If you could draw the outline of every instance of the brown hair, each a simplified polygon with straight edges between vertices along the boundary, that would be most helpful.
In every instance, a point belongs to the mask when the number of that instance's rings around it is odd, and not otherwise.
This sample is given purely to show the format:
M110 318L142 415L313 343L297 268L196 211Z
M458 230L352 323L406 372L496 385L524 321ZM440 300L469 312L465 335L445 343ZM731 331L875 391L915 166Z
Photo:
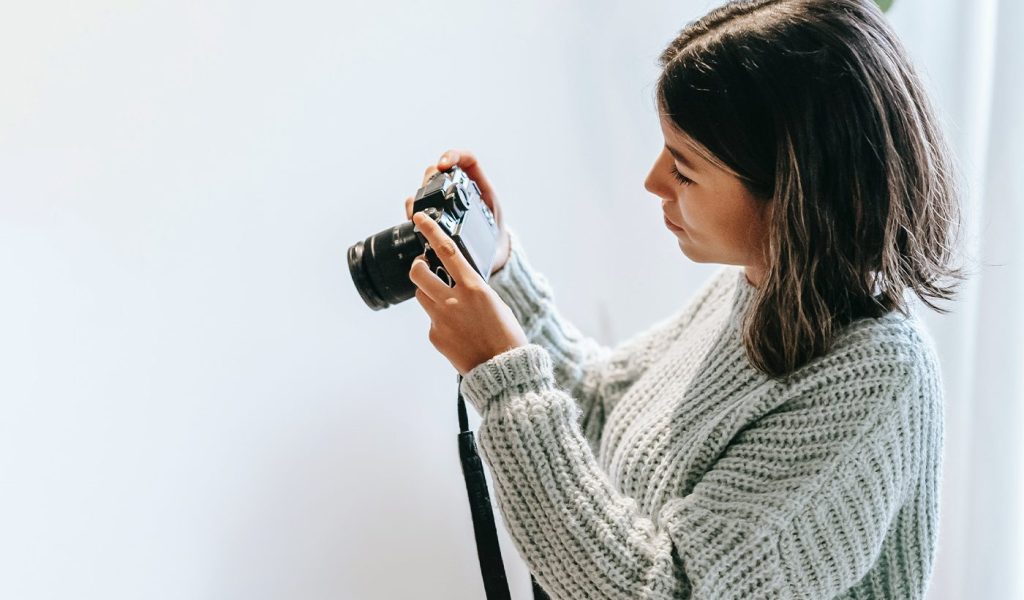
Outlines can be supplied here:
M910 288L933 310L946 313L927 298L951 299L959 283L942 284L941 278L967 279L965 269L950 264L960 232L959 173L923 85L879 8L869 0L753 0L729 2L688 24L658 58L662 70L656 88L657 104L673 126L696 143L705 157L737 176L757 198L770 204L764 261L766 275L742 328L747 355L756 368L774 377L787 374L828 351L840 329L857 318L879 317L893 310L910 315L903 293Z

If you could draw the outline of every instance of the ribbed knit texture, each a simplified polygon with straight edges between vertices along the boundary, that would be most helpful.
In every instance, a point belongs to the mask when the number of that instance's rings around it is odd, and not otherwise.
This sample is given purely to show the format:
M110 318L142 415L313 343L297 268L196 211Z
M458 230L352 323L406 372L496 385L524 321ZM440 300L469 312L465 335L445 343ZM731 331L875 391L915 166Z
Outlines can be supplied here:
M532 343L497 355L465 374L460 390L482 415L477 440L491 473L497 502L516 547L541 586L555 599L732 599L923 598L936 555L943 417L940 371L932 342L914 312L911 319L895 312L878 319L862 319L847 326L830 351L785 378L774 380L755 370L744 353L739 326L755 292L740 266L723 265L683 308L612 349L584 335L558 312L548 281L531 266L513 230L510 261L488 281L513 310Z

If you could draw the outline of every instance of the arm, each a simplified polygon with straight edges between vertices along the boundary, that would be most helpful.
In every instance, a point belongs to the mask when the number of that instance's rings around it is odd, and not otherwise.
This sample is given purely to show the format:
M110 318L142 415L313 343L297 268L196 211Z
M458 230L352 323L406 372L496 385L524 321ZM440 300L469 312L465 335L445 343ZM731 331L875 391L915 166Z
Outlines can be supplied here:
M533 267L519 242L515 231L510 229L510 252L508 260L502 268L490 276L488 283L512 310L530 341L545 348L552 359L554 383L575 399L581 410L581 423L588 438L596 445L605 417L624 392L683 330L710 291L711 284L706 284L688 306L659 321L613 348L583 334L557 310L553 292L546 278Z
M737 600L741 598L829 598L859 582L878 555L883 538L915 474L921 423L911 417L913 378L910 366L894 364L889 356L862 358L842 376L830 375L795 388L749 427L741 431L689 494L669 500L656 515L641 514L634 499L618 493L599 467L577 425L578 407L571 397L554 385L550 356L543 347L533 344L509 350L476 367L463 379L464 394L483 414L479 435L481 450L492 472L496 496L513 540L531 571L553 598Z

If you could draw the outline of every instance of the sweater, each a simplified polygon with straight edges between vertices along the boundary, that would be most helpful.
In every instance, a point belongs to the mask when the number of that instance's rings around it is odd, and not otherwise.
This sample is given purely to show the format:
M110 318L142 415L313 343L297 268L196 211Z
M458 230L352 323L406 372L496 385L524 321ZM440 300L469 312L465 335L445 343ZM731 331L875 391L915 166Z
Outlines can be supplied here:
M915 310L853 321L841 331L829 351L784 377L773 379L754 368L745 355L740 326L756 292L740 266L722 265L679 310L611 348L583 334L558 311L549 282L532 265L512 230L509 261L487 281L516 315L530 342L488 359L465 374L458 389L481 416L477 437L481 454L491 474L497 504L514 545L535 578L553 600L602 599L914 599L924 597L936 555L943 429L942 385L936 351Z

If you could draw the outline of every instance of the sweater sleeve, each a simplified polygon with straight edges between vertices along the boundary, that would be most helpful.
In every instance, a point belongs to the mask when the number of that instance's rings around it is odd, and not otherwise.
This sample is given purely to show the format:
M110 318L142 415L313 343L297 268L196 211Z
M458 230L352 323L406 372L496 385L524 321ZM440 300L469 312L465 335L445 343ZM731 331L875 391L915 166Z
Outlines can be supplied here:
M510 229L510 255L505 265L490 277L488 283L511 309L531 342L544 347L552 361L552 373L555 384L566 390L579 406L581 423L587 437L596 446L605 417L624 392L680 333L689 322L716 280L705 284L690 304L613 347L604 345L584 334L557 309L553 292L546 278L532 266L514 230Z
M578 404L554 383L550 356L542 346L531 344L509 350L472 369L462 381L463 392L483 414L478 436L483 456L491 469L497 500L514 543L535 577L553 599L691 599L830 598L857 583L877 558L884 536L912 481L919 426L911 417L911 369L888 363L854 365L840 377L833 372L798 390L739 433L690 493L672 498L654 515L641 513L635 500L618 492L597 463L577 425Z

